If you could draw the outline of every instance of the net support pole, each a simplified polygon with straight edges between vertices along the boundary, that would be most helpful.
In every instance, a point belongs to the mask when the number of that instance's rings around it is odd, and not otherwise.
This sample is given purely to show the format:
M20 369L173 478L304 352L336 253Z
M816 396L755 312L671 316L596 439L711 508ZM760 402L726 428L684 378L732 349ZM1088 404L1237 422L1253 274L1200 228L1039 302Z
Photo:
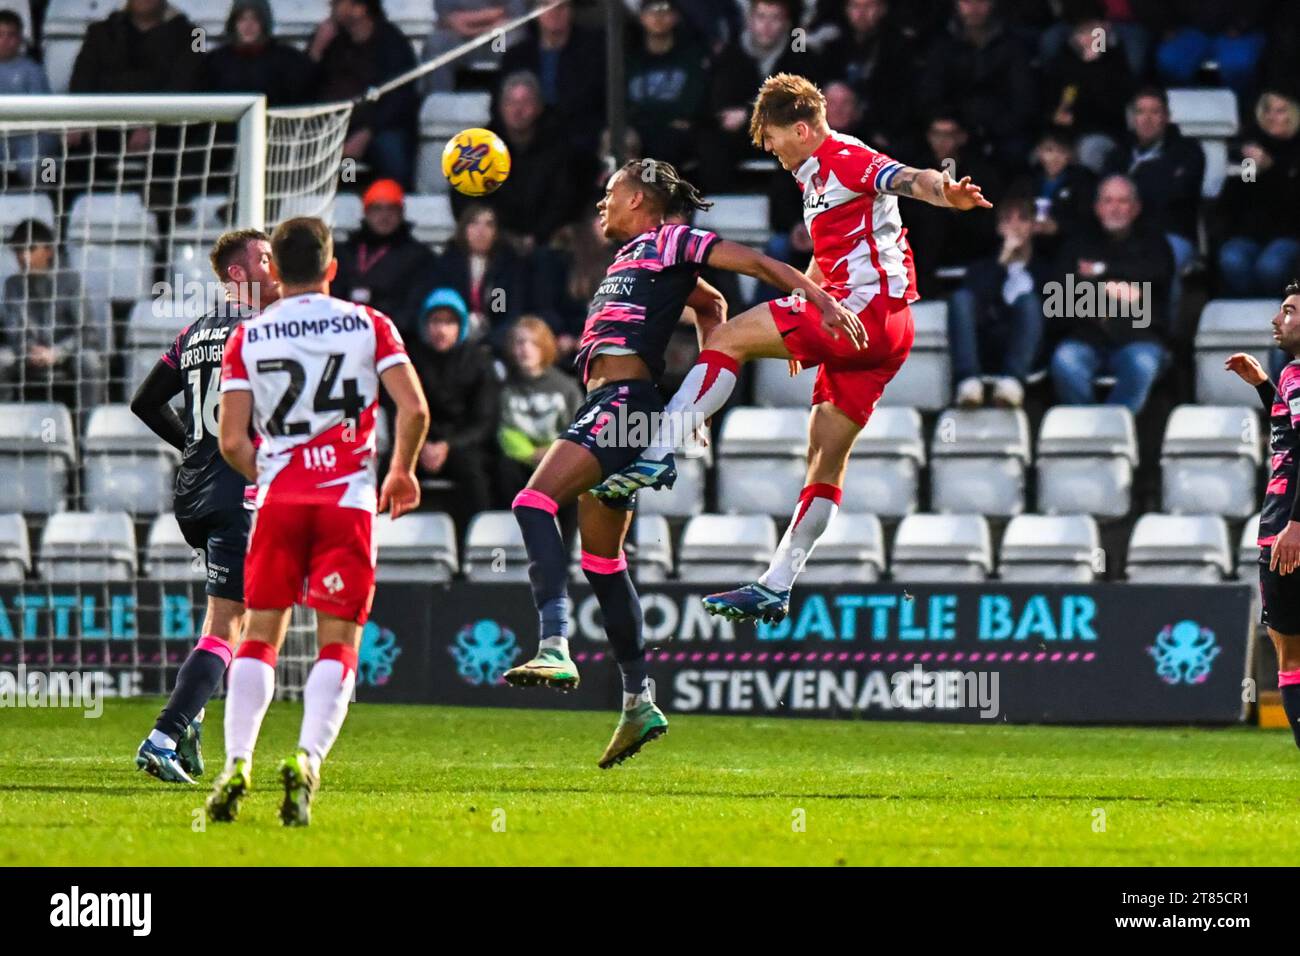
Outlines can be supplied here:
M615 171L629 158L625 155L626 111L626 88L624 64L625 11L622 0L607 0L607 76L606 80L607 100L607 124L610 135L610 153Z
M263 96L258 96L255 102L243 113L238 121L236 167L239 171L235 215L235 221L240 227L262 229L265 225L265 217L267 133L266 101Z

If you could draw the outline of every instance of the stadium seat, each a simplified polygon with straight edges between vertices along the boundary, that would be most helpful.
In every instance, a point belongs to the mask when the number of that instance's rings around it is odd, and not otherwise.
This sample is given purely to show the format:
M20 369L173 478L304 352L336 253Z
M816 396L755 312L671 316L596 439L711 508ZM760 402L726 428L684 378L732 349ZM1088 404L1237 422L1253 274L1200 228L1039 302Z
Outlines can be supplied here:
M229 8L222 4L213 3L209 0L169 0L171 6L183 13L197 26L206 32L206 48L210 50L215 49L225 43L224 31L226 19L229 13Z
M1040 425L1037 446L1037 510L1045 514L1085 514L1113 518L1127 514L1131 505L1133 475L1138 459L1138 452L1134 417L1126 407L1111 405L1079 405L1075 406L1056 406L1048 410Z
M873 583L880 579L886 567L883 531L877 514L849 513L841 511L835 516L809 556L799 580L803 583L824 585Z
M458 569L455 525L450 516L442 513L413 512L394 521L387 513L375 518L374 535L378 553L376 580L382 582L406 581L428 583L448 583Z
M1262 460L1262 436L1257 413L1250 406L1217 406L1183 405L1174 409L1167 422L1161 451L1162 505L1165 512L1187 514L1217 514L1244 519L1256 510L1256 474Z
M810 408L814 382L817 374L816 369L805 369L793 378L788 373L788 362L782 359L759 359L754 361L754 396L758 405L766 407L789 408Z
M32 566L27 526L23 516L17 513L0 514L0 583L22 583Z
M1258 543L1260 518L1260 514L1256 513L1247 520L1241 532L1237 556L1237 579L1255 585L1259 583L1259 567L1260 547Z
M275 33L278 38L298 43L302 45L311 37L321 22L330 16L330 7L329 0L275 0L274 6L275 22Z
M221 234L231 228L232 213L230 197L223 195L203 195L193 198L181 208L177 223L171 234L172 243L188 242L200 246L206 257L206 252Z
M720 431L717 500L722 509L731 514L789 515L803 486L807 468L806 457L809 411L805 409L738 407L727 413Z
M626 551L632 575L637 582L658 584L667 580L673 572L673 549L670 528L666 518L662 515L638 513L634 519L630 535L632 546Z
M1007 516L1021 513L1025 503L1025 475L1030 456L1028 416L1020 409L947 409L937 420L931 444L931 498L933 511Z
M412 42L417 49L421 48L425 37L431 32L435 19L434 0L384 0L384 10L386 15Z
M1200 139L1222 139L1236 135L1239 129L1238 108L1236 96L1231 89L1224 88L1177 88L1168 90L1170 120L1178 125L1184 135Z
M920 472L926 460L920 413L911 408L888 407L876 409L857 439L848 464L842 506L850 510L892 517L898 517L915 512L919 502Z
M733 195L725 194L708 196L713 203L712 208L695 214L694 224L698 227L716 232L724 239L761 247L770 237L768 196L761 194Z
M706 464L709 460L708 448L695 447L675 453L678 476L671 489L639 493L637 500L637 513L643 515L660 515L670 517L687 517L704 511L706 474Z
M913 514L905 517L900 523L895 536L891 569L894 579L901 582L977 582L985 580L993 567L992 545L988 523L981 514Z
M447 140L464 128L489 126L491 94L486 92L459 92L445 93L435 92L425 97L420 110L420 140L416 170L416 190L425 194L446 193L449 187L441 172L441 156Z
M679 578L685 582L723 586L733 586L754 581L767 567L778 541L776 525L768 515L696 515L686 524L680 544L678 566Z
M466 535L463 569L469 581L483 583L528 583L528 559L521 533L511 510L481 512L471 519Z
M130 581L136 574L136 546L134 526L129 515L124 512L62 512L51 516L42 534L38 563L41 579L51 583L118 581Z
M28 513L52 513L63 509L77 463L72 417L62 403L0 403L0 488L4 489L5 507Z
M409 194L406 198L405 208L407 220L411 223L413 236L419 241L430 244L445 245L454 235L456 224L449 197L445 194L435 195Z
M364 218L364 211L360 195L349 193L337 193L324 218L330 223L336 245L346 241L348 235L359 228Z
M1220 582L1231 571L1231 556L1226 523L1218 515L1177 515L1150 513L1139 518L1129 539L1126 572L1129 581L1143 583L1168 583L1187 584Z
M952 393L951 366L947 334L947 302L940 300L913 303L911 307L914 321L915 337L911 353L897 374L885 388L879 406L911 406L924 411L937 411L946 407Z
M1201 192L1202 198L1213 200L1221 194L1228 171L1228 151L1226 141L1219 139L1204 139L1199 141L1205 158L1204 171Z
M1224 369L1224 361L1235 352L1250 352L1267 370L1269 353L1273 345L1270 321L1278 309L1277 301L1260 299L1250 300L1221 299L1208 302L1202 310L1195 339L1196 402L1209 405L1226 405L1252 402L1251 389L1235 374Z
M1101 552L1099 534L1095 520L1089 515L1056 515L1022 514L1011 519L1004 532L1000 550L1000 578L1005 581L1036 583L1087 583L1096 579Z
M139 300L132 308L128 320L130 343L133 348L152 350L152 358L149 363L149 368L162 352L171 346L176 337L187 325L208 312L215 302L196 299L192 302L182 300L178 303L174 298L160 298Z
M152 242L157 233L157 224L138 196L130 193L91 193L79 197L73 202L65 238L69 264L80 273L87 297L117 301L134 301L152 294L154 258Z
M185 540L174 515L170 513L161 513L153 520L148 531L144 556L143 572L147 577L156 580L174 582L202 582L206 580L205 555Z
M86 482L83 497L85 509L93 511L122 511L150 514L168 510L171 505L173 489L173 473L180 460L178 451L161 440L124 403L99 406L90 415L83 438L83 461Z
M50 0L44 15L42 49L44 65L53 93L67 93L74 62L83 42L88 24L93 21L101 20L122 6L117 0Z

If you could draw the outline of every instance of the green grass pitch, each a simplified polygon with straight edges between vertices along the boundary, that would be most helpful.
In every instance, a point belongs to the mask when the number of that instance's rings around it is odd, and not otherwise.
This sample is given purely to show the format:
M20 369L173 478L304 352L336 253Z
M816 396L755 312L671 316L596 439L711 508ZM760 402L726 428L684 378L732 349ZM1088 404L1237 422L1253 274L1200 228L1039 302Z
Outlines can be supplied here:
M594 765L613 728L614 714L355 704L325 771L310 830L285 830L278 824L275 765L295 744L300 707L275 703L264 727L252 793L237 824L203 824L201 807L208 788L164 785L134 769L132 757L161 700L107 700L102 718L85 720L80 711L8 709L0 713L0 865L302 865L1294 865L1300 862L1300 815L1295 812L1300 759L1285 731L928 725L899 723L673 716L670 734L618 768L602 772ZM221 761L221 704L208 709L206 783Z

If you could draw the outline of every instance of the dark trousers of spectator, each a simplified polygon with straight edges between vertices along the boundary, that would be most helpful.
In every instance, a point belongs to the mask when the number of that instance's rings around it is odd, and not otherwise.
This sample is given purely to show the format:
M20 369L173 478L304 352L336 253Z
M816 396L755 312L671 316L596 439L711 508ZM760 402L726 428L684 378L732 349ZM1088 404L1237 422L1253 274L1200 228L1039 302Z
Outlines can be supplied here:
M474 515L491 508L492 486L492 474L488 457L480 449L452 449L441 470L434 476L420 470L418 474L423 482L429 482L422 497L421 510L439 510L449 513L456 527L458 538L463 539L470 520ZM437 480L451 483L450 489L438 487Z
M1266 243L1243 237L1233 237L1224 242L1219 251L1218 261L1225 292L1231 297L1251 297L1280 298L1287 284L1295 277L1297 268L1300 264L1300 240L1289 238L1278 238Z
M904 219L908 242L912 249L920 292L923 297L939 296L943 292L936 284L934 273L937 268L972 261L986 255L989 248L997 241L992 229L993 219L979 210L955 216L951 211L916 202L907 204Z
M1117 379L1105 403L1126 406L1136 415L1141 412L1168 359L1168 353L1162 344L1152 341L1133 342L1123 346L1104 347L1068 337L1057 346L1051 361L1051 374L1058 401L1063 404L1092 404L1097 402L1094 381L1101 374L1111 374Z
M408 131L400 128L375 130L364 158L370 167L374 179L394 179L406 190L414 189L414 144Z
M982 375L986 371L998 375L1013 377L1023 383L1032 371L1042 337L1044 323L1041 300L1037 293L1027 292L1016 298L1010 305L1000 302L994 313L980 308L977 297L968 289L959 289L949 298L948 315L948 335L955 382ZM994 357L1000 357L995 361L986 361Z
M1157 47L1156 64L1161 79L1171 86L1190 85L1205 62L1214 61L1224 82L1241 96L1250 92L1254 83L1258 63L1266 41L1265 34L1257 32L1235 36L1223 35L1211 35L1189 27L1175 32Z

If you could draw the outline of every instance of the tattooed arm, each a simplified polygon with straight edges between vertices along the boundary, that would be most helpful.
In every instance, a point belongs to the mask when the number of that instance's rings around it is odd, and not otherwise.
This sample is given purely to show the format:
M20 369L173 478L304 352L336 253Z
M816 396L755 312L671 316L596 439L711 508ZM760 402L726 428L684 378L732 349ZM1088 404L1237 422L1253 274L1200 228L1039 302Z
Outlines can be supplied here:
M891 175L879 191L891 195L917 199L939 207L966 210L977 208L991 208L992 204L985 199L979 187L971 182L969 177L964 177L959 181L953 181L946 171L905 167Z

